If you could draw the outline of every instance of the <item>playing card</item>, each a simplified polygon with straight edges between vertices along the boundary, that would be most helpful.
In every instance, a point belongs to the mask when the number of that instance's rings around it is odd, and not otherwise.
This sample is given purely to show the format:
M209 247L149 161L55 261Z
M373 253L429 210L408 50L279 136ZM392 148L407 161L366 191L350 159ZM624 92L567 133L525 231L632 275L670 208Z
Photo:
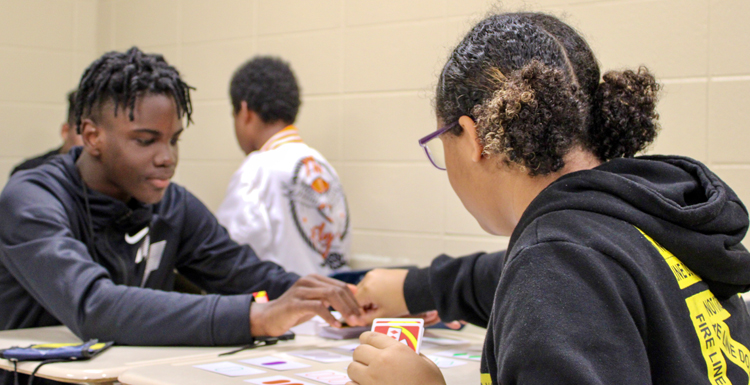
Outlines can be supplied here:
M303 358L320 362L328 363L337 362L347 361L351 361L353 359L351 357L345 356L338 354L333 353L323 350L308 350L306 351L301 351L289 352L290 355L292 355Z
M409 347L417 353L419 352L424 331L424 321L421 319L375 319L372 326L372 331L384 334Z
M208 364L196 365L193 366L197 368L232 377L239 376L253 375L256 374L265 373L265 371L260 370L241 365L226 361L222 362L217 362Z
M468 351L462 350L449 350L451 351L446 351L435 353L437 355L452 358L467 359L465 360L480 361L481 359L481 352Z
M351 343L353 344L349 344L338 346L333 347L334 349L346 351L350 353L353 353L356 348L361 344L357 343Z
M447 338L433 337L428 337L426 334L422 339L423 342L443 346L448 346L467 345L471 342L464 340L460 340Z
M314 384L293 379L288 377L282 376L274 376L270 377L266 377L246 380L245 381L253 384L262 385L312 385Z
M343 385L350 381L349 377L344 373L332 370L324 370L322 371L311 372L305 373L298 373L295 375L332 385Z
M448 368L456 366L460 366L468 363L465 361L436 356L431 355L426 356L431 360L440 368Z
M241 360L238 362L248 363L257 366L281 371L298 369L310 367L310 365L300 363L292 361L286 360L271 356L265 356L256 358Z

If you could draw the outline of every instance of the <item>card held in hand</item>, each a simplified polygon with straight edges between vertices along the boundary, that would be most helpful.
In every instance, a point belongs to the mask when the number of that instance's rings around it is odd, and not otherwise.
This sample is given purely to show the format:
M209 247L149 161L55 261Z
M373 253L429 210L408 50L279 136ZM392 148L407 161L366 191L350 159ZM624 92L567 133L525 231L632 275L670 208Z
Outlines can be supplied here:
M424 332L424 319L398 318L379 318L374 320L371 331L384 334L409 347L417 353L419 353Z

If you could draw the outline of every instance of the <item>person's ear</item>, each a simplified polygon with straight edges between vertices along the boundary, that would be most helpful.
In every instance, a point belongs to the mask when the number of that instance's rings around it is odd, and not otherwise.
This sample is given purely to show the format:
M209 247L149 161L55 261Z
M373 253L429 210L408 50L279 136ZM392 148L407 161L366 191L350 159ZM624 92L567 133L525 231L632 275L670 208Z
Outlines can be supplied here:
M71 129L71 128L70 124L66 122L67 123L63 123L61 127L61 137L64 143L65 142L66 142Z
M465 115L460 117L458 121L463 130L463 135L465 135L471 147L471 157L472 161L476 162L480 162L482 158L484 147L478 137L476 124L472 118Z
M103 142L104 131L99 127L90 119L84 119L81 123L81 136L85 150L91 155L98 158L101 154L101 149Z
M246 127L252 124L257 115L255 112L249 109L246 101L242 101L240 107L239 111L237 112L237 116L242 125Z

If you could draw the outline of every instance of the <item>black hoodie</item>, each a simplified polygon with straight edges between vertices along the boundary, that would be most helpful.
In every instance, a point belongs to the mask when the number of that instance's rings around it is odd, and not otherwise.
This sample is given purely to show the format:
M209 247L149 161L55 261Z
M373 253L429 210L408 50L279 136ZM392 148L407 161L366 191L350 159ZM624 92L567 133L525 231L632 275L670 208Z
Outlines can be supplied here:
M572 173L561 177L538 195L523 214L512 235L505 260L499 255L479 255L456 260L438 258L430 268L409 271L404 289L410 312L435 308L447 319L473 319L488 326L481 366L483 384L712 384L747 383L750 370L750 314L738 293L750 290L750 255L741 243L748 226L748 212L735 193L703 164L688 158L654 156L610 161L594 169ZM445 290L456 286L470 292L459 293Z
M74 148L69 154L53 158L42 166L15 174L9 181L0 195L0 324L1 330L64 324L82 339L96 338L121 344L142 345L232 345L250 342L249 309L253 291L266 290L271 298L277 298L298 279L297 275L286 272L276 264L259 260L250 246L241 246L232 241L207 208L194 196L181 186L170 184L162 200L155 205L145 205L133 200L128 204L89 189L86 194L75 163L82 148ZM175 269L211 294L203 296L171 292Z

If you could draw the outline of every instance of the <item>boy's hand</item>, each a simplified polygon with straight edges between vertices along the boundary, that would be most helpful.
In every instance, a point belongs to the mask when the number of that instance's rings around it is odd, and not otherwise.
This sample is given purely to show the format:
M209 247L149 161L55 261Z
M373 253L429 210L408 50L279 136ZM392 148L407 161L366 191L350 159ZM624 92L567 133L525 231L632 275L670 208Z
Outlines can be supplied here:
M408 270L404 269L374 269L367 273L364 278L357 287L356 296L358 303L363 307L364 313L363 317L365 325L371 323L376 318L388 318L399 317L408 315L408 310L406 305L403 291L404 283Z
M308 320L316 315L320 316L332 326L341 327L341 323L335 319L328 309L330 305L342 314L349 324L355 325L361 323L359 306L351 289L343 282L330 278L313 274L301 278L288 290L281 296L275 300L265 303L253 303L250 309L251 336L278 336L284 333L292 327Z
M370 332L365 332L360 337L361 345L354 350L353 361L348 368L348 375L352 381L346 385L378 385L382 384L421 385L445 385L445 379L437 366L426 357L417 354L407 346L383 334Z

